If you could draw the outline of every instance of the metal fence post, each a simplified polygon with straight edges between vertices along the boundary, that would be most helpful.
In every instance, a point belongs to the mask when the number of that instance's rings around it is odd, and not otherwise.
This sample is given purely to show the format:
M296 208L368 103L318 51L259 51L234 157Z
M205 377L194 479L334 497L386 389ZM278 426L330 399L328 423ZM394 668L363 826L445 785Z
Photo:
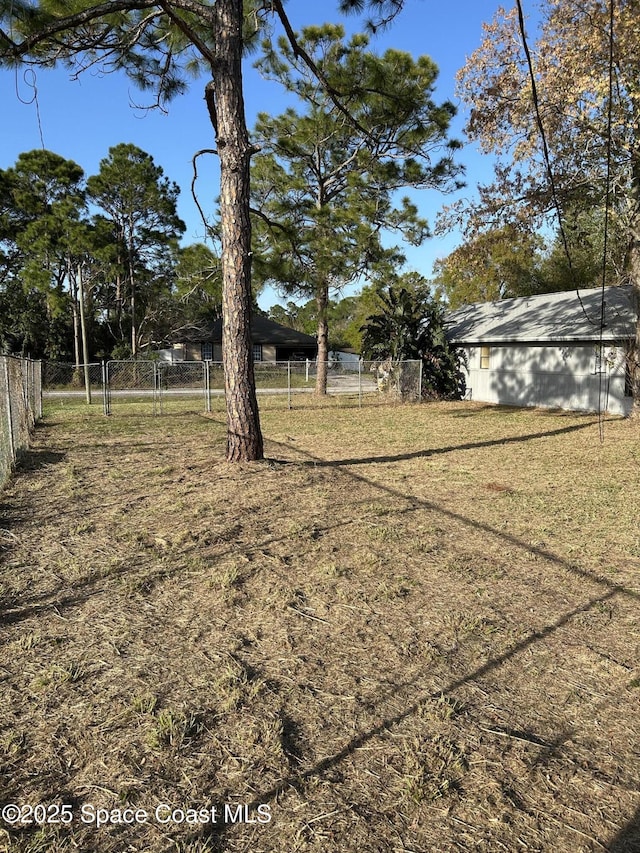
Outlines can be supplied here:
M28 393L28 403L30 408L33 425L35 425L37 418L37 411L35 395L35 362L31 359L28 360L28 380L29 384Z
M111 414L110 403L109 373L109 364L106 360L102 360L102 377L103 399L103 412L105 416L109 416Z
M153 366L153 413L155 417L158 413L162 414L161 380L159 367L154 361Z
M38 419L43 418L43 393L42 370L42 360L36 361L37 367L37 395L36 399L37 403Z
M35 409L32 391L33 391L33 366L32 361L29 357L25 363L25 403L27 411L27 416L30 430L35 424Z
M35 393L35 388L36 384L35 379L35 362L31 359L29 359L28 366L28 378L29 386L28 390L29 400L29 405L31 409L34 425L37 418L37 411Z
M11 396L8 361L7 357L0 357L1 360L4 367L4 385L6 396L6 405L8 424L8 435L11 464L16 460L13 430Z
M211 410L210 385L210 377L209 366L210 362L206 359L203 363L204 394L205 398L205 412L210 414Z

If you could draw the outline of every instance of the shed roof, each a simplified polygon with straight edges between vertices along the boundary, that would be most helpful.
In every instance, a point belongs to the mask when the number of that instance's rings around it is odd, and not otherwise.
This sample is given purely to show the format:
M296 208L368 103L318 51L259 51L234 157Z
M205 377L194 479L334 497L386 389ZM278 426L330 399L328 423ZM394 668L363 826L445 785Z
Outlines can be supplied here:
M314 337L282 325L262 315L254 314L251 319L251 336L253 344L269 344L286 347L316 347L317 343ZM222 343L222 320L217 320L186 326L175 331L171 338L176 342L196 343L205 342Z
M599 341L603 288L593 288L536 295L463 306L447 316L447 336L453 344L528 342L533 343L554 342ZM632 293L630 285L604 287L605 307L603 337L604 341L618 341L630 339L635 335L636 319L632 304Z

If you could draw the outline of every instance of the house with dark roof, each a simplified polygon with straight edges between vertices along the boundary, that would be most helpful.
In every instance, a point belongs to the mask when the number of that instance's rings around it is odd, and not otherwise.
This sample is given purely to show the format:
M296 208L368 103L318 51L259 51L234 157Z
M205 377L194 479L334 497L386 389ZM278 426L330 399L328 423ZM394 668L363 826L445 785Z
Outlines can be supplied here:
M316 338L284 326L262 315L254 314L251 320L251 333L254 361L259 362L264 361L268 362L315 359L317 354ZM222 362L222 320L218 320L186 326L176 331L172 336L172 347L162 351L164 357L172 361L207 361Z
M467 386L469 395L473 400L518 406L538 406L583 411L604 411L626 415L631 411L632 397L627 360L630 345L635 336L637 319L630 286L611 286L604 288L586 289L515 298L464 306L450 313L447 319L447 338L466 353L467 361Z

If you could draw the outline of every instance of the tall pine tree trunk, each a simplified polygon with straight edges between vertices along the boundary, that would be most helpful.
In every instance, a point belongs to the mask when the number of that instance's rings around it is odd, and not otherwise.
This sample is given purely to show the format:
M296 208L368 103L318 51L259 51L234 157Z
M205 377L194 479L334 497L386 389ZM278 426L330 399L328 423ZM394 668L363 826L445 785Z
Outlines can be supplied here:
M79 371L80 367L80 323L78 309L78 301L77 290L73 286L71 296L71 305L73 330L74 352L75 372Z
M250 461L263 459L263 443L260 425L253 367L253 357L250 324L251 312L251 230L249 209L250 189L249 167L252 152L247 131L242 90L242 0L218 0L214 6L217 18L213 80L206 88L206 100L216 133L221 172L220 212L221 228L223 291L222 298L223 320L222 347L227 418L227 461Z
M136 278L134 268L134 254L135 250L133 241L134 239L133 225L129 223L127 249L130 298L131 326L130 342L132 358L137 358L137 334L136 311L137 307L136 302Z
M327 395L327 380L329 351L328 336L328 304L329 300L328 287L321 285L318 289L316 294L317 316L317 341L318 345L317 356L316 391L317 395Z
M89 360L89 351L87 330L85 306L85 295L82 265L78 264L77 278L79 311L84 371L84 375L85 397L87 404L91 404L91 390Z

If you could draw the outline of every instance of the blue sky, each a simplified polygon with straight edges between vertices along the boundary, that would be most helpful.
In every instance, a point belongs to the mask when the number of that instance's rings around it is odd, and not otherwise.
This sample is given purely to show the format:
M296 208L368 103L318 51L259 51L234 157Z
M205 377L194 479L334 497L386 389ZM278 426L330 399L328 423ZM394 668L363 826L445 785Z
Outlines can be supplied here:
M76 82L65 69L39 69L14 71L0 71L3 111L0 135L0 169L14 165L19 153L43 146L80 164L88 175L95 173L110 146L129 141L151 154L167 176L181 187L179 213L187 225L184 244L204 240L204 229L191 195L192 157L197 150L214 146L213 133L203 99L204 79L192 81L188 92L170 104L167 115L141 108L150 101L152 95L138 91L125 75L105 75L94 69L83 73ZM372 40L372 48L382 51L391 46L417 55L428 54L441 69L435 100L454 100L455 74L482 40L482 23L492 19L500 0L406 0L405 9L390 28ZM278 114L286 105L285 95L276 84L263 80L252 66L253 58L245 60L244 76L247 122L251 128L258 110ZM289 0L286 7L294 27L340 21L336 0ZM462 239L455 233L431 239L418 249L406 247L408 267L430 276L434 260L447 255ZM218 190L218 170L214 156L199 159L198 197L206 214L212 213ZM467 188L460 193L468 196L490 171L490 161L467 144L457 159L465 165ZM432 224L440 207L454 197L432 191L421 191L413 196L423 214ZM259 299L263 309L284 298L268 291ZM464 115L460 112L453 125L452 135L461 138ZM350 30L359 29L359 19L354 16L345 21Z

